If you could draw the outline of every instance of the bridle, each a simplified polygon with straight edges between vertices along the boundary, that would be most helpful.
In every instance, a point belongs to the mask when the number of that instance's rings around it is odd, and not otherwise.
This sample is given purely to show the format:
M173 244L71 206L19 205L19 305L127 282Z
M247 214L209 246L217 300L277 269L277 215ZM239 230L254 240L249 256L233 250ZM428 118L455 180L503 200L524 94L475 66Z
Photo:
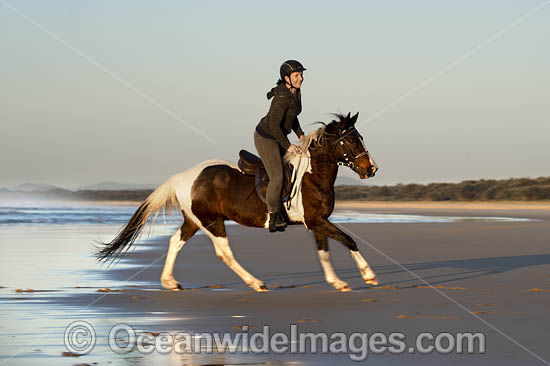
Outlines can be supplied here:
M365 171L359 166L355 164L355 160L364 155L368 155L368 151L366 150L355 156L352 156L352 153L349 148L344 142L347 136L352 133L358 131L354 128L356 127L353 127L340 131L340 136L332 143L339 143L343 150L344 162L337 162L337 164L342 166L346 166L353 170L356 166L363 174L367 175Z
M363 174L368 176L364 169L359 166L355 164L355 160L360 157L369 153L366 150L356 156L352 156L352 154L348 146L344 142L347 136L352 133L356 131L355 127L350 127L352 128L345 129L339 133L339 137L332 144L339 143L343 150L344 161L329 160L321 158L302 155L299 156L313 160L317 160L329 163L348 167L353 170L356 168Z

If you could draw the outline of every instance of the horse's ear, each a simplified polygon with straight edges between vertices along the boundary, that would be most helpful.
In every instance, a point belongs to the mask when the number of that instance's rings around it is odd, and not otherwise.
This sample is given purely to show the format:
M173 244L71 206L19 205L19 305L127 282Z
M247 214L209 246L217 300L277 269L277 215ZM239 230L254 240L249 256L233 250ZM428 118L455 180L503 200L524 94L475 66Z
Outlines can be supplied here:
M354 126L358 118L359 112L357 112L352 118L351 116L350 125L352 125L353 127L353 124Z
M340 129L343 129L341 130L348 128L350 125L350 113L348 113L347 116L343 117L340 122L339 125Z
M348 112L348 115L344 117L342 115L342 119L340 119L340 123L338 124L341 130L345 130L349 125L349 121L350 115Z

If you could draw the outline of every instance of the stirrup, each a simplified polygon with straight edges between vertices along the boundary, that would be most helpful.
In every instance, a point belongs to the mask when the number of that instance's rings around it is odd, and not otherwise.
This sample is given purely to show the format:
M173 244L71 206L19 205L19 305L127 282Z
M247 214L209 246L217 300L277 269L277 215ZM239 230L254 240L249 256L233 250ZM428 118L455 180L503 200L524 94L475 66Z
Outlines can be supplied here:
M287 226L286 222L282 219L281 214L278 212L273 212L269 213L269 231L272 232L281 231L285 231L286 226Z
M277 212L277 219L275 223L277 230L281 231L285 231L285 228L288 226L281 213L279 212Z

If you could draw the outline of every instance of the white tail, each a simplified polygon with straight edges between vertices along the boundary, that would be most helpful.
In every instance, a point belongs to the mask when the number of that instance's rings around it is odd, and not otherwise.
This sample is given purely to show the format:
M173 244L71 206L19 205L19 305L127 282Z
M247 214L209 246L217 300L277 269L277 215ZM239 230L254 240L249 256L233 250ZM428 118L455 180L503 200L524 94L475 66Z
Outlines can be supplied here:
M151 216L154 215L151 226L155 221L161 208L164 216L167 210L171 215L174 209L179 209L180 206L176 196L176 176L173 176L152 192L136 211L128 223L115 239L108 243L98 243L104 246L97 250L96 256L99 261L104 261L108 259L116 259L126 247L127 249L140 238L143 228Z

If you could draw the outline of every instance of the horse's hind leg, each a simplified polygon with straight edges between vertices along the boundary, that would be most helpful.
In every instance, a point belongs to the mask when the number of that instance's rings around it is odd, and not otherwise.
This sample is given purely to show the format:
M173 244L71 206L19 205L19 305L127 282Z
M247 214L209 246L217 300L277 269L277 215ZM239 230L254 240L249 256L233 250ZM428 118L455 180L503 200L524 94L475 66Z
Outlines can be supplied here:
M326 236L318 232L314 232L314 235L316 242L318 250L318 254L324 273L326 282L333 286L333 287L339 291L351 291L347 283L338 278L332 266L327 238Z
M166 258L165 265L161 277L161 283L164 288L172 290L180 290L182 289L181 285L177 282L173 276L173 270L176 258L178 253L187 241L195 234L199 227L189 219L186 218L184 213L184 222L181 228L171 237L168 252Z
M232 270L249 286L256 291L261 292L269 291L263 282L252 275L241 266L234 257L228 241L223 218L219 216L210 224L205 226L204 230L211 240L212 240L216 254L228 267Z

